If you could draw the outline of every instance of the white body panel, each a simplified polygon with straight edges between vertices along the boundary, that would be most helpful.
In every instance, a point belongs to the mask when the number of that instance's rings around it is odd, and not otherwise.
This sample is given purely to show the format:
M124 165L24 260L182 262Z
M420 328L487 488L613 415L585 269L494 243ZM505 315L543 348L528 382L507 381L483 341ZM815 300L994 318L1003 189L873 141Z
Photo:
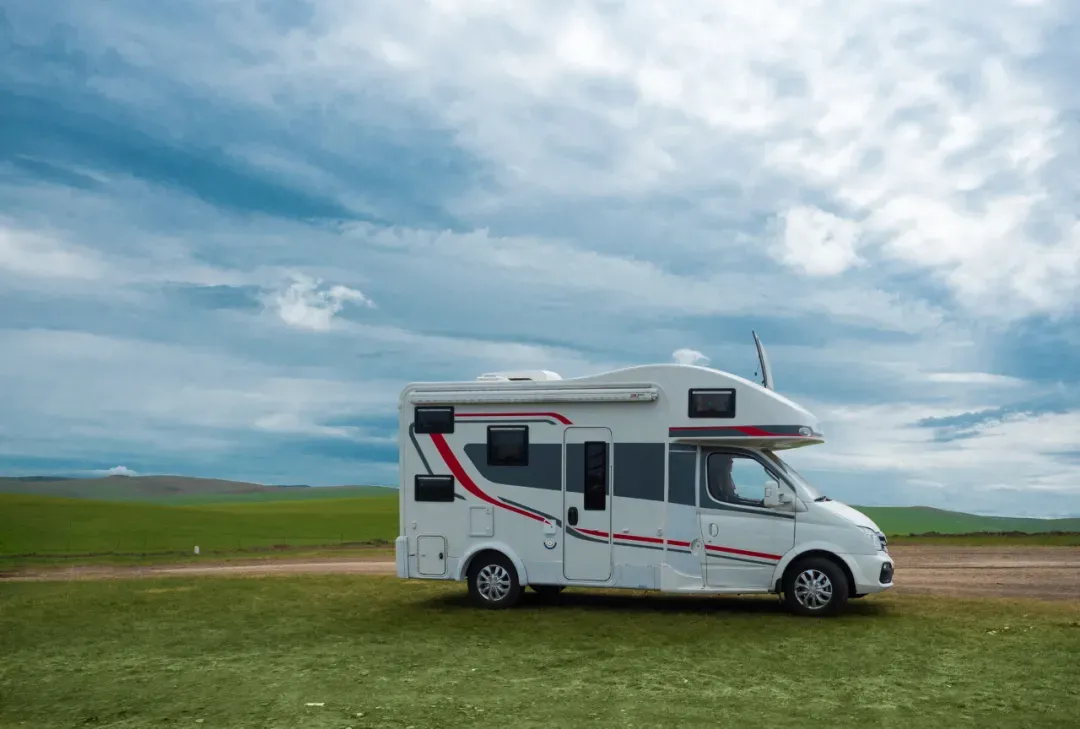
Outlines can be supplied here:
M891 588L891 559L875 524L858 511L833 501L815 501L818 493L772 455L785 449L823 443L817 419L799 405L751 381L714 369L688 365L655 365L630 368L588 378L521 381L492 377L481 381L413 384L403 390L400 406L401 532L395 544L399 578L465 580L470 559L482 550L499 550L513 562L521 584L603 586L683 592L738 593L776 592L786 567L800 555L822 551L843 561L859 595ZM704 417L690 415L691 390L724 391L716 401L731 409ZM452 410L441 425L418 427L416 407ZM766 506L761 496L765 479L778 481L781 503ZM513 438L527 437L527 447L489 445L489 428L496 439L513 430ZM512 463L498 460L509 452L522 459ZM879 579L885 564L890 566L885 583Z

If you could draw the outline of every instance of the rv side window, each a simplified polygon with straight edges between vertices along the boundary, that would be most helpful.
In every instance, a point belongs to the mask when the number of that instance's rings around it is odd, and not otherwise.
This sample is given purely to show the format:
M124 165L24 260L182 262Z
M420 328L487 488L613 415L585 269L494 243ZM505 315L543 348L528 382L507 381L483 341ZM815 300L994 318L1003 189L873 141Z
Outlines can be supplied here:
M736 393L734 389L691 389L689 392L688 413L689 418L735 418Z
M453 406L416 406L414 413L414 429L417 434L447 434L454 433L455 413Z
M713 453L708 456L707 467L707 492L714 501L747 506L764 507L764 492L766 480L779 480L772 474L757 460L746 456L722 453Z
M602 441L597 442L585 442L584 447L584 510L597 510L601 511L606 509L607 476L608 471L607 462L608 443Z
M487 455L488 465L495 466L528 466L528 426L520 425L511 426L488 426Z
M453 476L445 475L416 475L414 481L414 501L419 502L453 502L455 498L454 491L455 482Z

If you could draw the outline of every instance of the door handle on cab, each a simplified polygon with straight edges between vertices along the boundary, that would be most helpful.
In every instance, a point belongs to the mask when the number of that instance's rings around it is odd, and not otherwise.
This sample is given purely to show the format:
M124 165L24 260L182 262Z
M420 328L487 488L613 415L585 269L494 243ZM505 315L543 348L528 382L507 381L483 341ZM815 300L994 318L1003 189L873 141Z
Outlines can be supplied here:
M576 525L578 522L578 511L576 507L569 507L567 514L567 523L572 526Z
M709 531L710 535L714 537L718 535L718 526L714 523L710 523L709 527Z

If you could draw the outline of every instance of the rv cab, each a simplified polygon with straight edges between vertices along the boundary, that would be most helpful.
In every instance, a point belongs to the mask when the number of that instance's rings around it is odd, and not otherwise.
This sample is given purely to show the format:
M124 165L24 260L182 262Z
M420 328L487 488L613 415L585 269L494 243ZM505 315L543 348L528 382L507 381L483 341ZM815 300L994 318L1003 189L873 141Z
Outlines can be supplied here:
M867 516L822 494L783 459L784 451L825 443L815 416L775 391L765 350L754 334L763 381L757 383L717 369L683 364L646 365L567 380L548 370L483 374L474 381L410 384L400 399L400 532L395 544L398 577L466 581L474 603L482 608L512 607L526 588L549 598L567 587L631 588L690 594L779 594L792 611L804 615L836 615L850 599L891 588L893 563L883 533Z

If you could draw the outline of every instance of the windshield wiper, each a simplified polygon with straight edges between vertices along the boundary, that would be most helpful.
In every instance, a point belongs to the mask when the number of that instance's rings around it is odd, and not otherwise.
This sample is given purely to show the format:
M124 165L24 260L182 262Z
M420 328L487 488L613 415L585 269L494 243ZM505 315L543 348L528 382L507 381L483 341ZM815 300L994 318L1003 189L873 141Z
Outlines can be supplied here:
M832 500L828 497L823 495L814 499L815 502L821 502L828 501Z

